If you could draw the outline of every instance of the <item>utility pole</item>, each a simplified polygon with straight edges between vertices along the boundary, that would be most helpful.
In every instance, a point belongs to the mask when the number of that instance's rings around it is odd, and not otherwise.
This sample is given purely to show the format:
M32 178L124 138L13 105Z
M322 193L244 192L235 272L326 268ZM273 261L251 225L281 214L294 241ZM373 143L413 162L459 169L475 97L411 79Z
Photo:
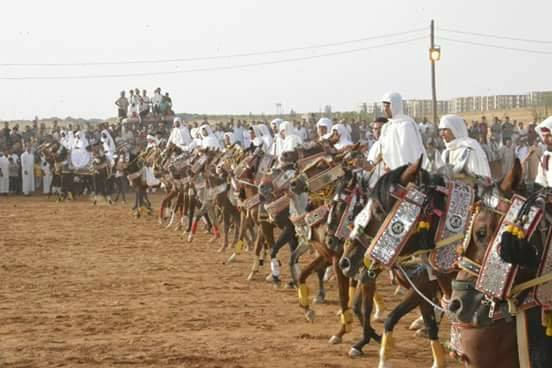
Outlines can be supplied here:
M435 49L434 34L434 21L432 18L430 26L430 52L431 68L432 90L433 117L433 121L436 126L438 125L437 116L437 107L436 88L436 84L435 65L436 59L434 53Z

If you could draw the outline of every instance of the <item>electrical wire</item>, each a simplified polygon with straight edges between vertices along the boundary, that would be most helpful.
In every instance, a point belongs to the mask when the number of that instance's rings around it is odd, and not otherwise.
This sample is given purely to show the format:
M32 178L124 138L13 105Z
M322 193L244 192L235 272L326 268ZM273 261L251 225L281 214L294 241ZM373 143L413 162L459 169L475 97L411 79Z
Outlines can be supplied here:
M438 27L437 30L445 32L468 35L475 36L500 39L507 40L525 42L543 44L552 44L552 41L542 40L529 39L497 35L481 33L465 31L456 30L447 28Z
M513 47L503 46L472 41L454 39L446 37L439 36L438 39L453 42L485 47L507 50L523 52L546 55L552 55L552 51L537 50Z
M259 66L293 62L332 56L348 54L375 49L409 43L428 38L425 36L382 44L346 50L325 53L314 55L276 60L245 64L209 67L182 70L153 72L140 72L134 73L112 74L84 75L62 76L33 76L11 77L0 77L0 80L8 81L27 80L63 80L86 79L98 79L115 78L136 77L174 75L188 73L238 69Z
M61 63L0 63L0 67L53 67L62 66L66 67L73 66L87 66L110 65L155 64L212 60L267 55L284 53L300 51L344 45L363 42L367 41L393 37L427 31L426 27L411 30L374 36L356 39L298 47L266 51L241 53L223 55L205 56L181 58L165 59L136 60L126 61L109 61L87 62Z

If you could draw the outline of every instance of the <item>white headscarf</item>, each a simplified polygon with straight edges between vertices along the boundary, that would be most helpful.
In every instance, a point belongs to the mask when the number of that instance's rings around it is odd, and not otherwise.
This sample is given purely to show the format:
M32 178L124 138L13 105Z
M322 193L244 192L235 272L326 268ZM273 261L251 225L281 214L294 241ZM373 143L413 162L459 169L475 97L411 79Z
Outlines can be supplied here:
M342 124L337 124L332 127L331 132L332 132L336 131L339 136L339 141L333 146L337 149L340 150L348 146L354 144L348 139L347 128Z
M382 150L383 161L388 168L392 170L404 165L416 162L423 154L426 165L427 163L426 154L421 134L415 121L410 117L403 114L402 99L401 94L394 92L385 94L381 101L390 103L392 117L387 123L383 125L380 139Z
M285 136L281 150L278 154L279 157L282 153L294 151L295 149L303 143L301 138L295 134L295 130L290 122L285 121L280 124L279 129L279 133L284 132Z
M552 116L551 116L547 118L539 124L537 126L535 129L536 131L539 135L542 141L543 138L544 140L543 135L541 129L545 128L549 130L552 135Z
M318 134L318 128L321 127L325 127L327 132L324 136L320 137L322 139L328 139L331 135L332 127L333 125L332 120L326 117L323 117L319 119L319 120L316 124L317 132Z
M487 156L478 141L469 137L466 125L463 119L459 116L452 114L442 116L438 129L450 129L455 138L454 140L445 143L446 147L442 154L443 161L447 163L447 157L455 151L459 150L463 151L456 154L462 157L467 150L467 162L457 169L466 169L468 174L477 176L490 178L491 174ZM454 166L456 162L449 162Z
M272 136L269 129L266 125L262 124L259 124L255 127L257 127L257 131L259 131L261 135L261 138L263 142L263 151L267 153L270 153L272 148L273 140Z

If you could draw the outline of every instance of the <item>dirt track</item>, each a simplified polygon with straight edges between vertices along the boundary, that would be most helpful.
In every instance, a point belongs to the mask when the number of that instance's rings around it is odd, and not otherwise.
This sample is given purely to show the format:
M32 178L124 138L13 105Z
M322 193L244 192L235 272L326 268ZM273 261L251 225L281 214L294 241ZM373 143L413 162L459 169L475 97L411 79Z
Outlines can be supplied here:
M135 219L130 216L129 205L119 204L109 207L102 202L96 207L84 199L59 204L39 196L30 198L0 198L0 222L4 225L0 237L0 367L104 367L123 366L146 367L377 367L377 345L367 346L364 357L352 360L346 355L351 343L361 333L358 324L342 345L328 345L328 339L338 326L336 289L333 281L328 284L327 305L314 305L318 317L314 324L307 323L297 303L296 290L275 290L263 280L268 266L251 282L246 281L251 259L246 253L233 265L221 265L228 255L216 253L219 244L209 243L210 236L201 231L190 245L177 233L160 229L154 217ZM416 338L405 328L417 316L410 314L398 325L395 333L397 344L392 363L395 368L431 367L431 354L427 340ZM395 302L391 286L384 285L388 311ZM287 264L287 249L280 256L282 263ZM316 290L316 277L310 279L311 289ZM284 268L283 279L288 280L288 270ZM447 337L447 330L440 332L443 339ZM376 324L376 329L381 333L382 325Z

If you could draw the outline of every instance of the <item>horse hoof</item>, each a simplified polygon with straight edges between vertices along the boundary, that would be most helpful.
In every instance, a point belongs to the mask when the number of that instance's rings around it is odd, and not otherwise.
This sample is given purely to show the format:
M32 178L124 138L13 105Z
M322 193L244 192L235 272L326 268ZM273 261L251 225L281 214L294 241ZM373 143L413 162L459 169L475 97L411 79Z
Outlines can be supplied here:
M226 264L229 264L235 261L236 257L236 255L234 252L228 259L226 262Z
M334 336L336 335L332 336L329 340L329 343L333 345L336 345L341 343L342 342L342 338L338 336Z
M310 309L305 312L305 317L308 322L314 322L315 318L315 314L313 310Z
M271 273L270 273L266 276L265 280L266 282L271 283L273 281L273 277Z
M378 368L392 368L391 364L388 362L384 361L380 361L378 365Z
M160 217L158 220L158 224L161 225L163 225L163 221Z
M353 347L352 347L348 353L349 357L354 358L358 357L363 355L363 352Z
M224 245L220 247L217 251L218 253L222 253L226 250L227 246Z
M316 304L325 304L325 296L321 295L316 296L313 300L313 303Z
M187 239L187 240L190 244L193 240L193 238L192 234L190 234Z
M410 324L409 329L409 330L414 331L416 331L424 327L424 324L423 317L419 317Z

